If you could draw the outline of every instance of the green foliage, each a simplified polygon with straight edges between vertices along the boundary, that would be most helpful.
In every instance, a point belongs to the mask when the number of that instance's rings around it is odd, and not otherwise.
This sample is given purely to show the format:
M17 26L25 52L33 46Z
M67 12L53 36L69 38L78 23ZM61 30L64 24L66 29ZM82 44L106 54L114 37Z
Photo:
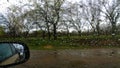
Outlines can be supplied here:
M51 49L81 49L96 48L107 48L120 47L120 36L116 36L113 40L111 36L93 36L95 37L91 36L83 36L79 37L77 36L73 36L69 38L69 39L65 37L59 37L58 40L51 39L51 40L34 37L22 38L0 38L0 41L12 41L23 42L27 44L30 48L31 49L38 49L36 50L43 49L41 50L46 49L48 49L46 50Z
M3 27L0 27L0 36L6 35L5 34Z

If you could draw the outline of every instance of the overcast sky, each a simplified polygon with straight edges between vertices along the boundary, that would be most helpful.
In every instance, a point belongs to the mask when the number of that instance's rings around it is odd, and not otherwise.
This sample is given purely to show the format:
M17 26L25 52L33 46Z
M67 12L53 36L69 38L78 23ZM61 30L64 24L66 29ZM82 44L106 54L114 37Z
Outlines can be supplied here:
M18 3L17 2L18 0L9 0L9 2L6 1L8 0L0 0L0 13L5 13L6 12L6 8L13 4L17 5ZM75 3L73 2L78 2L80 0L67 0L72 2ZM19 0L21 1L25 3L26 2L28 1L26 0Z

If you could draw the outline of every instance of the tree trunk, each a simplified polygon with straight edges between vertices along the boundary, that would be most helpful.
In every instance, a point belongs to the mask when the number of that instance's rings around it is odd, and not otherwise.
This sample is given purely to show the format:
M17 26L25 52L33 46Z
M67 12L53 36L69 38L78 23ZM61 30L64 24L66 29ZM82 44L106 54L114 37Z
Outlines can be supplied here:
M97 34L99 37L100 33L100 28L99 23L100 25L99 20L96 26Z
M116 25L114 21L112 24L112 36L114 37L116 34Z
M42 38L45 39L45 32L46 31L42 30Z
M47 28L48 32L48 39L50 40L51 39L51 35L49 27Z
M81 30L79 30L78 33L79 36L81 36Z
M70 36L69 29L67 29L67 38L70 39Z
M53 34L54 40L57 40L57 33L56 28L56 24L53 24Z

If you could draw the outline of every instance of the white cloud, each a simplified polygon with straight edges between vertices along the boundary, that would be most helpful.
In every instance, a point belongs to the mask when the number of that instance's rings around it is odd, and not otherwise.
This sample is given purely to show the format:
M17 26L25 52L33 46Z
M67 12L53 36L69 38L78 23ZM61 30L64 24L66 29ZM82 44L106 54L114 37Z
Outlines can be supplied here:
M11 5L19 5L19 2L21 1L23 3L27 3L27 0L13 0L9 0L9 2L6 0L0 0L0 13L1 13L5 14L3 13L7 12L7 7L9 7Z
M66 0L74 3L76 2L79 2L81 0Z

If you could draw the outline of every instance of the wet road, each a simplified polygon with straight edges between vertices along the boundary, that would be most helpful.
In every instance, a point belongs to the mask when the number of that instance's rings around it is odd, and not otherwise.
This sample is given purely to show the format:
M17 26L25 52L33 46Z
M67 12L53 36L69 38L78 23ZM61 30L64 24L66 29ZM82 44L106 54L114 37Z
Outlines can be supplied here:
M74 50L68 49L70 50L66 49L68 50L31 50L31 57L29 61L23 64L12 67L13 68L120 68L120 49L118 48L119 49L115 48L115 49L113 48L111 49L90 49L78 50Z

